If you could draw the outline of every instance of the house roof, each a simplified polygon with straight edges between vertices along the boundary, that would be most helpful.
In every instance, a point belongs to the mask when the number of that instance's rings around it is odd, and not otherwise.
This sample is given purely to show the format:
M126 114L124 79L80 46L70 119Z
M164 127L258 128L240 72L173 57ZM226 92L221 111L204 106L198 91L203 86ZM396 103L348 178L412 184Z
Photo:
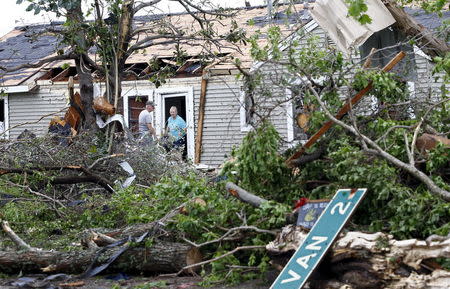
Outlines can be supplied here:
M17 28L0 38L0 66L12 67L28 63L35 63L49 56L56 55L56 51L64 47L58 47L59 40L58 35L48 31L61 29L63 22L56 22L48 24L22 26ZM213 28L218 35L227 35L234 21L249 37L258 31L262 32L258 41L260 45L264 45L267 40L265 36L269 25L266 6L233 9L234 17L230 18L225 18L214 24ZM55 81L66 80L69 75L75 72L72 61L56 61L37 68L27 68L7 73L0 72L0 86L12 86L30 83L41 77ZM175 44L163 44L164 39L159 39L155 44L130 56L127 61L127 68L140 75L148 70L148 62L152 59L158 59L167 64L176 64L170 59L174 56ZM278 25L282 33L286 36L311 20L308 9L312 4L295 4L290 9L292 13L287 13L288 6L280 6L273 11L272 23ZM163 14L135 17L135 26L152 26L156 32L166 22L179 29L198 29L198 23L189 15L185 13L178 13L174 14ZM205 49L202 41L186 41L179 45L191 59L176 69L180 76L198 75L204 66L199 61L198 57ZM242 43L231 45L225 41L220 41L221 47L210 47L215 53L222 55L229 55L240 59L243 68L251 68L252 60L250 56L250 46ZM427 14L422 9L406 8L406 12L411 15L424 27L434 30L442 24L442 19L433 14ZM214 65L211 70L214 74L230 74L236 69L230 57ZM60 67L65 63L69 63L73 68L64 69ZM443 18L450 18L450 11L445 11ZM134 41L141 39L146 35L140 34ZM91 49L92 55L95 60L95 49Z
M61 21L49 24L17 27L6 35L0 38L0 66L12 67L28 63L35 63L49 56L56 55L56 51L64 47L58 47L59 40L57 35L48 31L61 29ZM265 34L269 26L266 7L260 6L258 7L240 8L232 11L234 16L230 18L226 18L214 23L213 28L218 35L227 35L234 23L245 32L247 36L253 35L258 31L262 32L261 36L258 41L263 46L267 41ZM0 75L0 85L7 86L12 86L31 82L45 74L52 79L65 70L59 67L64 63L68 63L73 67L72 61L58 61L46 64L38 68L28 68ZM199 24L189 15L184 13L176 14L161 14L135 18L135 25L151 27L156 32L164 25L170 24L178 29L194 31L199 28ZM138 71L144 71L146 63L153 59L161 59L168 64L173 56L176 48L175 44L164 44L165 39L158 39L152 46L139 50L127 59L128 67L137 69L138 64L142 64ZM291 33L293 26L300 26L310 19L302 4L297 4L290 8L292 12L287 14L287 6L280 6L274 13L271 22L279 26L283 34ZM244 68L250 68L252 61L250 55L250 45L241 43L233 45L222 39L219 47L207 47L219 55L229 55L240 59ZM183 67L183 74L198 70L199 62L194 59L205 51L205 41L185 41L180 43L180 48L182 48L187 56L192 57L191 62ZM215 65L212 69L219 73L236 69L230 58L229 58ZM149 34L141 33L134 39L134 43ZM95 58L95 49L91 49L92 54Z

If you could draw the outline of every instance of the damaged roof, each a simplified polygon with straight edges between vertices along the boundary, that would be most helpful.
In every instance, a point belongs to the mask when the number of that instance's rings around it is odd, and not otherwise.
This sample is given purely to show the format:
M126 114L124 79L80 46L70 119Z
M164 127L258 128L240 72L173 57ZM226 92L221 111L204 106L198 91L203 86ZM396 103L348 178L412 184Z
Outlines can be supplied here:
M5 66L9 68L29 63L35 63L47 57L55 55L62 47L57 47L60 40L57 33L50 33L62 28L62 22L55 22L50 24L32 25L17 27L11 32L0 38L0 66ZM225 35L230 32L233 22L249 36L261 31L261 36L258 41L261 46L267 42L264 36L270 23L279 26L283 35L287 36L294 30L312 20L308 10L312 6L314 1L309 0L304 3L291 6L279 6L273 9L273 16L269 22L267 6L239 8L232 11L236 14L231 18L225 18L214 24L213 28L218 35ZM144 76L149 70L149 62L154 59L174 66L177 72L178 77L183 77L199 75L204 67L197 56L201 55L205 49L204 44L200 41L185 41L180 46L189 58L184 64L176 66L175 62L171 60L176 50L176 44L165 44L163 39L158 39L152 46L137 51L128 58L126 69L137 75ZM75 76L74 62L65 60L49 63L36 68L25 68L17 71L6 73L0 71L0 86L12 86L30 83L37 79L44 77L53 81L65 81L69 75ZM134 25L139 26L153 27L156 32L166 22L179 29L198 29L198 23L188 14L182 13L162 14L136 17ZM222 39L220 47L208 47L220 55L227 55L241 59L242 68L250 68L252 63L250 55L250 46L242 43L238 45L231 45ZM435 14L428 14L419 9L405 8L406 12L415 18L417 22L427 28L434 30L441 25L442 19ZM230 57L214 66L211 70L217 74L231 74L231 71L236 69ZM135 42L148 34L140 33L133 41ZM450 12L445 10L443 18L450 18ZM99 59L95 55L95 49L90 49L93 59ZM72 67L63 69L62 65L67 63Z
M45 25L39 25L18 27L4 36L0 38L0 65L10 68L29 63L35 63L44 58L54 53L57 49L58 37L53 34L47 33L49 28L55 24L47 24ZM34 74L36 73L37 69L35 68L25 68L14 72L1 73L0 78L0 82L4 85L18 85L25 81ZM38 38L35 35L41 34Z
M59 42L57 34L48 32L52 30L61 29L62 23L55 22L51 24L25 26L16 28L6 35L0 38L0 65L9 68L28 63L35 63L47 57L56 55L56 51L64 48L57 46ZM279 26L286 37L296 25L300 26L310 20L303 11L304 7L303 3L291 6L289 14L287 12L288 6L281 6L274 10L274 18L269 22L267 15L268 11L265 6L241 8L233 10L234 16L222 19L214 24L213 28L218 35L227 35L231 30L231 26L236 25L243 30L248 37L261 30L260 44L264 44L266 40L264 34L271 22ZM151 46L133 53L127 60L127 68L138 74L146 71L146 64L153 59L160 59L166 63L171 63L170 59L174 57L176 49L176 44L166 44L164 38L160 38ZM51 62L38 68L28 68L8 73L0 73L0 85L5 86L19 85L30 82L41 77L45 72L53 78L64 70L61 66L66 63L73 67L73 60ZM188 13L178 13L135 17L135 27L143 26L153 28L156 34L158 30L166 22L179 29L195 31L199 24ZM250 54L250 45L241 43L233 45L224 40L220 40L221 47L208 47L218 55L229 55L240 59L244 68L250 68L252 61ZM198 41L185 41L179 46L190 59L190 63L182 64L177 70L185 74L198 73L200 63L191 60L205 52L204 42ZM215 65L211 70L222 71L236 69L229 57L228 59ZM133 43L151 34L142 33L133 39ZM95 55L95 49L90 49L93 59L99 59ZM59 76L58 80L64 79ZM51 74L49 70L54 70Z

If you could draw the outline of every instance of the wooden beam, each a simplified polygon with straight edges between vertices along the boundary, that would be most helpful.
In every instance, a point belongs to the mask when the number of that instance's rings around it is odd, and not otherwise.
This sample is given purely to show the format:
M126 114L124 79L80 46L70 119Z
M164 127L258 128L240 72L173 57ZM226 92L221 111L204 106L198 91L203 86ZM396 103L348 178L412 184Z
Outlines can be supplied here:
M298 158L310 147L324 134L329 130L334 123L330 120L325 123L301 148L289 158L286 161L286 165L291 166L292 161ZM371 82L351 99L350 103L348 102L341 108L335 117L340 120L355 104L359 102L362 97L372 89L372 82ZM391 71L393 67L405 57L405 52L401 51L381 70L385 72Z
M207 83L208 81L206 77L207 72L206 68L203 72L203 76L201 82L201 90L200 97L199 110L199 114L197 128L197 134L195 144L195 156L194 163L196 164L200 163L201 154L202 142L203 130L204 116L206 100L206 95Z

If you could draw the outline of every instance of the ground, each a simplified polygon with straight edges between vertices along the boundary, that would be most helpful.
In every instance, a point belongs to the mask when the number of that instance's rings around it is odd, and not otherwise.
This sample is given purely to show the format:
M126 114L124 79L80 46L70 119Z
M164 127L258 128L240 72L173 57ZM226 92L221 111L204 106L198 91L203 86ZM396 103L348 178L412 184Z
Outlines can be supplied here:
M8 278L0 279L0 289L26 288L69 288L92 289L107 289L111 288L136 289L155 289L159 288L170 289L196 289L205 288L198 285L201 280L199 277L177 277L173 278L155 277L139 277L133 276L126 280L121 280L117 281L106 279L106 275L82 280L83 284L79 283L77 287L73 286L69 287L70 283L75 286L77 281L65 281L43 282L40 284L34 283L24 287L17 286L12 285L14 281L18 282L19 278ZM206 288L217 289L223 288L232 289L266 289L271 285L258 280L254 280L234 286L216 285ZM37 277L40 279L46 278L38 275L29 275L26 277Z

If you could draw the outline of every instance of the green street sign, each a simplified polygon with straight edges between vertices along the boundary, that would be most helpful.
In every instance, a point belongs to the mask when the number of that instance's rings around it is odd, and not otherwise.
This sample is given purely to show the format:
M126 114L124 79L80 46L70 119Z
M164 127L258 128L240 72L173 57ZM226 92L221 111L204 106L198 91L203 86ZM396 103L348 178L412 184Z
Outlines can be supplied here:
M367 189L340 189L335 195L321 215L302 244L291 258L270 288L271 289L298 289L302 288L315 268L320 262L346 223L365 195Z

